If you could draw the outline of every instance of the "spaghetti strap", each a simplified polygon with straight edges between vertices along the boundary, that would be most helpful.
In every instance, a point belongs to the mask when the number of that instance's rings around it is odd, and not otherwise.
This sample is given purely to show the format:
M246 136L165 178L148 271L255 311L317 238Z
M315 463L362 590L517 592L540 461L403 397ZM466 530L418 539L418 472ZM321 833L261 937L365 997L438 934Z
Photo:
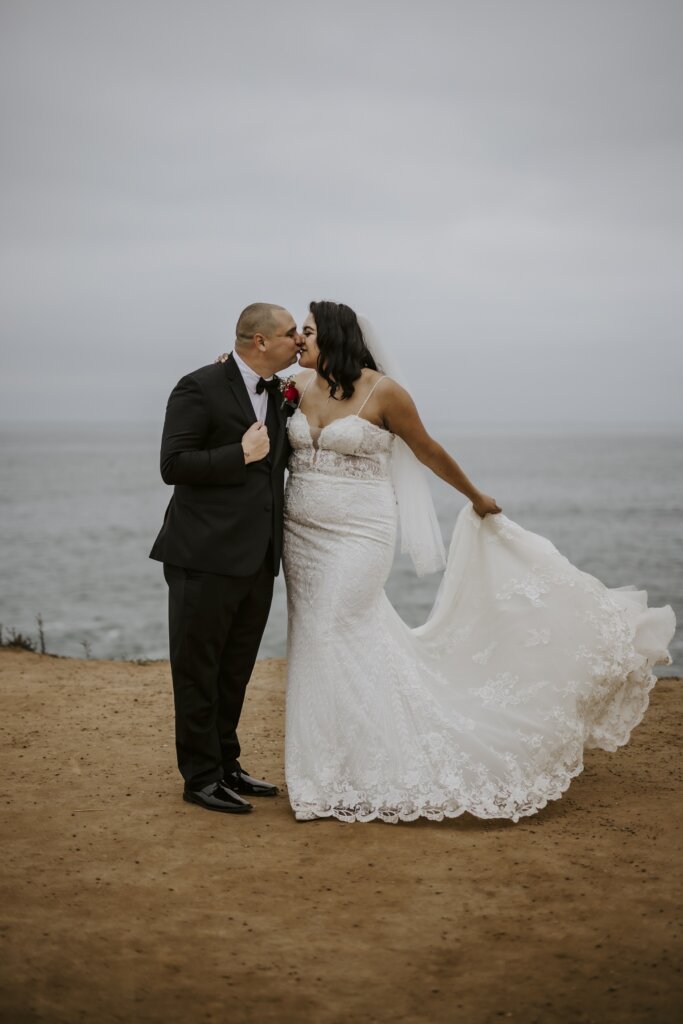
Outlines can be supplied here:
M384 379L386 375L381 375L372 387L370 391L366 397L358 411L355 415L359 417L363 409L372 395L375 389L380 382Z
M316 376L316 371L313 371L306 382L301 392L298 405L300 406L307 389L309 385Z

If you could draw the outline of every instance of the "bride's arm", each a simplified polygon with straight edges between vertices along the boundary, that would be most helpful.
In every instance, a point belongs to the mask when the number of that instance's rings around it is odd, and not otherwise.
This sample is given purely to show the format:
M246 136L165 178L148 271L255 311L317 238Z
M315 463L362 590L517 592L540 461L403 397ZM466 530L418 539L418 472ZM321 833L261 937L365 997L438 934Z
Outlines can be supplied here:
M479 491L458 464L440 444L429 435L422 422L414 402L408 392L393 380L387 378L376 391L380 415L387 429L401 438L408 445L419 460L433 472L468 498L480 516L501 511L495 500Z

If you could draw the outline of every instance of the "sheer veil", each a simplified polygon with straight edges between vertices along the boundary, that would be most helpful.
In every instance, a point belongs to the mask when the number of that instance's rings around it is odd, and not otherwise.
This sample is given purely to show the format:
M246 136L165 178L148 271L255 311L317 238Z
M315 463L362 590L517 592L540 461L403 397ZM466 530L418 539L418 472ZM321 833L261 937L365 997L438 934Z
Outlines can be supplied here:
M392 456L392 480L397 500L401 534L401 551L410 555L418 576L444 569L445 563L445 551L441 533L424 468L405 442L396 436L394 440ZM381 370L398 383L402 385L402 378L394 357L388 353L386 345L382 342L372 324L363 316L357 318L368 348Z

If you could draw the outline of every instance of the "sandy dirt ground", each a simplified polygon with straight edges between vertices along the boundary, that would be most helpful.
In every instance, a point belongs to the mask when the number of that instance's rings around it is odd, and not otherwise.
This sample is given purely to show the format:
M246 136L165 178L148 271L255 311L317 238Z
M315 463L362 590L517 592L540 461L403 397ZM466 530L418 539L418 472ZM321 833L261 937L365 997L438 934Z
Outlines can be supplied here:
M168 665L68 660L3 649L0 653L0 716L3 782L0 1002L2 1021L272 1024L411 1022L482 1024L501 1021L668 1024L681 1018L680 731L683 690L680 680L659 681L645 720L617 754L588 751L585 770L562 800L518 824L480 821L467 815L445 823L371 824L295 823L284 791L245 816L216 815L182 802L172 739L172 704ZM244 766L283 786L284 662L262 661L250 685L241 733Z

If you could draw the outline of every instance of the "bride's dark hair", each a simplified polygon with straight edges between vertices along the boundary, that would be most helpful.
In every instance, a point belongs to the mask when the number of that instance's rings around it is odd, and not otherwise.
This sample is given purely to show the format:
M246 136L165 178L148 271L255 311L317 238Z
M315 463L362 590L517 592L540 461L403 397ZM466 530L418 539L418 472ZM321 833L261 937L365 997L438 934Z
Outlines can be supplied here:
M312 301L308 307L314 318L317 332L317 343L319 350L318 371L328 384L332 398L336 397L336 392L341 388L341 398L346 399L351 398L355 390L354 384L360 377L363 368L378 369L376 364L367 346L355 312L345 304L328 301Z

